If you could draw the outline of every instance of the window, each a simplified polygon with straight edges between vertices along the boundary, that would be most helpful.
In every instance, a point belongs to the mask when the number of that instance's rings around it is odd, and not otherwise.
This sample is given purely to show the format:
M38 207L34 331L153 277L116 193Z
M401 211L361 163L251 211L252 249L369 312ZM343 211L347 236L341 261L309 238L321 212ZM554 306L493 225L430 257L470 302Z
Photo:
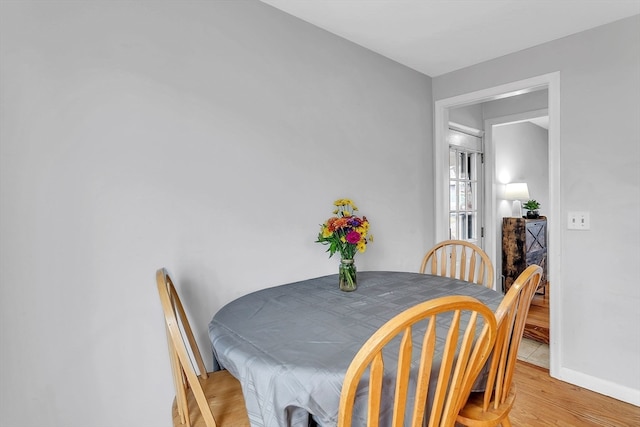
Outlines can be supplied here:
M449 238L469 241L481 246L482 228L482 201L481 192L483 188L482 183L483 170L482 165L482 137L450 127L447 140L449 145Z

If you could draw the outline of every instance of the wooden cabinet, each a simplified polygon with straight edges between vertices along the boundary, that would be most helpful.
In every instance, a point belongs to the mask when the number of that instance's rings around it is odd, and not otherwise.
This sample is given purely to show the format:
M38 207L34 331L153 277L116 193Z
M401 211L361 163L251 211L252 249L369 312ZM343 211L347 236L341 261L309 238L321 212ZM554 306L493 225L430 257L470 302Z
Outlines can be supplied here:
M529 265L536 264L543 268L543 276L537 292L544 292L547 279L547 222L545 216L538 219L529 219L513 217L504 217L502 228L502 273L504 280L502 290L506 293L515 280Z

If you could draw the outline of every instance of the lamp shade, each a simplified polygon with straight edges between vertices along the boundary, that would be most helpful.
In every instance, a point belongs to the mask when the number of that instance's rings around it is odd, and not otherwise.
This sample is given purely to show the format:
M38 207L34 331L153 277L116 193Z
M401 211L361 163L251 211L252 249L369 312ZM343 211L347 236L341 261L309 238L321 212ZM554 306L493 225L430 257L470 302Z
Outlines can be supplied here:
M510 183L506 184L505 193L505 199L510 200L525 200L529 199L528 187L526 183Z

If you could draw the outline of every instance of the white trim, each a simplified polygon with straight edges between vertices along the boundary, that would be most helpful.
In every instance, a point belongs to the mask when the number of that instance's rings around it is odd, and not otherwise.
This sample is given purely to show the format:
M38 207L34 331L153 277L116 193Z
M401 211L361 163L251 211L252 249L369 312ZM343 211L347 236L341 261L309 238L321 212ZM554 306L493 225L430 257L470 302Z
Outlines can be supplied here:
M560 370L562 358L560 345L562 329L560 323L560 303L562 299L561 254L562 231L561 227L560 160L560 71L546 74L436 101L434 111L434 128L435 216L435 235L436 241L446 240L447 221L444 208L448 205L447 178L443 170L448 163L447 156L446 138L449 122L449 108L457 107L504 98L545 88L548 90L549 140L549 210L552 219L549 223L548 274L553 284L550 288L550 376L562 379ZM495 211L491 210L485 217L488 237L493 235L493 239L486 239L487 249L491 251L495 261ZM489 143L485 148L485 168L493 173L484 175L488 182L496 182L493 157L493 150ZM487 200L495 200L494 185L486 186L488 190ZM490 211L488 202L485 210Z
M554 219L547 224L549 236L548 259L547 267L549 276L553 281L550 287L550 376L562 379L560 371L562 364L562 357L560 343L562 342L561 311L562 293L563 289L562 282L562 231L563 218L561 210L561 172L560 161L561 157L560 122L560 72L549 74L548 99L549 133L549 193L550 211Z
M479 129L474 128L461 124L454 122L449 122L449 127L454 130L472 135L481 138L484 136L484 131Z
M601 394L612 397L625 402L640 406L640 390L628 387L585 374L568 368L561 368L559 377L566 382L588 389L596 391Z

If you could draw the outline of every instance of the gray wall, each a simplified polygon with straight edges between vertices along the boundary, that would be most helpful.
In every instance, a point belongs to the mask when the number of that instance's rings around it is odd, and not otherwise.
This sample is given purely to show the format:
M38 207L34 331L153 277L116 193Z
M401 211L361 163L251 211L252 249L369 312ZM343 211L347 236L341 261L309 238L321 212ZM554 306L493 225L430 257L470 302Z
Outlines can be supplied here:
M228 2L0 2L0 13L0 133L0 233L0 426L29 426L169 426L173 392L162 317L154 279L155 268L167 266L177 282L210 367L207 321L225 302L256 289L337 272L338 259L327 259L326 248L314 243L321 222L331 215L335 198L352 197L371 222L375 242L356 260L358 268L417 271L423 253L432 245L431 79L256 1Z
M496 175L499 176L501 172L507 172L512 178L512 182L526 182L529 190L530 199L534 199L541 203L540 215L549 216L549 194L548 133L546 129L528 122L523 122L497 126L493 127L493 137ZM511 216L511 201L509 201L506 215L498 215L500 220L502 216ZM523 209L523 215L527 211ZM522 203L528 201L523 199Z
M483 103L479 103L461 107L449 109L449 121L479 130L484 130L484 122L482 113L483 107Z
M561 329L560 362L562 373L594 389L609 392L613 390L620 396L638 403L640 390L640 330L636 326L640 320L640 289L634 267L640 258L640 227L636 214L640 208L640 71L640 15L438 77L433 80L434 101L553 72L560 71L560 142L561 146L560 177L559 199L562 225L569 211L589 211L591 216L591 231L569 231L563 224L560 239L560 260L549 260L561 264L561 276L551 284L558 285L559 306L557 323Z
M486 131L484 121L487 120L523 113L531 112L548 108L548 90L537 90L532 92L497 100L477 103L461 107L451 108L449 111L449 121L467 126L476 129Z
M484 120L492 119L516 114L540 110L548 108L548 90L538 90L524 94L482 103L482 116Z

